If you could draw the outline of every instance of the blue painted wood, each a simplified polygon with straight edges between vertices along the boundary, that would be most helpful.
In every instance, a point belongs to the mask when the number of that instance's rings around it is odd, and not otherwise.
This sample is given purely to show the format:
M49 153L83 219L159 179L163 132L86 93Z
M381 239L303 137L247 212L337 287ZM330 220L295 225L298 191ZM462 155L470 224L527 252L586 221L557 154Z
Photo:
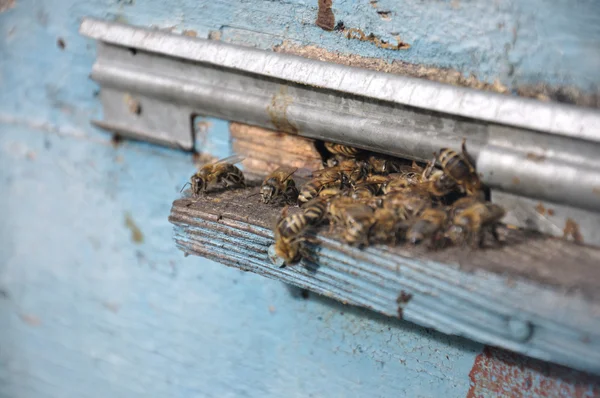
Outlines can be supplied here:
M91 16L165 28L195 30L200 37L217 30L225 40L269 48L288 40L301 45L315 44L329 50L448 67L491 81L497 79L513 87L522 83L569 84L591 93L598 84L599 5L593 1L518 1L491 7L488 2L423 2L380 0L378 8L392 8L392 21L383 21L368 1L334 1L333 11L348 25L389 38L394 30L413 47L407 52L389 52L358 41L350 41L314 26L316 1L187 1L59 0L51 2L16 0L15 7L0 13L0 331L0 397L85 397L177 396L226 397L335 396L464 396L469 387L468 373L481 346L315 298L303 300L291 295L283 285L197 258L183 259L173 243L167 218L172 200L194 167L188 156L149 145L126 143L115 149L107 135L88 126L101 112L96 85L87 78L95 55L93 43L77 35L80 17ZM228 150L223 124L215 122L205 145L218 157ZM143 242L136 235L134 225L141 231Z

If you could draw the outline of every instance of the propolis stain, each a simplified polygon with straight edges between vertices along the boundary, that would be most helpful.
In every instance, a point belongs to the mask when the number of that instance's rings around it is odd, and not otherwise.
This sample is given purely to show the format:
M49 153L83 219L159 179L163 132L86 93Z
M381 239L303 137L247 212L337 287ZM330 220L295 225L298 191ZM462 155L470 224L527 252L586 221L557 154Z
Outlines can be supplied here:
M134 243L139 244L143 243L143 236L142 232L136 224L129 213L125 213L125 225L131 232L131 239Z

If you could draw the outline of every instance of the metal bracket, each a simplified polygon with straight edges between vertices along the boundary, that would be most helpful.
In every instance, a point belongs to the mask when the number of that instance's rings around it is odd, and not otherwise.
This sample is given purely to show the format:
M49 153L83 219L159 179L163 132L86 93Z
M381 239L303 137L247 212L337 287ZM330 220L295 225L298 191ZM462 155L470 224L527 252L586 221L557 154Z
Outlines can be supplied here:
M294 56L98 20L84 19L80 29L82 34L98 40L98 56L91 77L101 85L104 120L94 122L104 128L124 135L187 149L193 148L191 121L193 115L200 114L277 130L310 138L333 141L388 154L427 161L441 147L459 148L463 137L467 138L469 153L475 159L483 181L492 188L494 200L512 210L518 208L532 219L540 207L562 206L560 214L546 220L553 226L543 229L557 235L563 235L569 222L575 223L581 241L599 246L600 206L600 111L489 93L406 77L312 60ZM521 226L537 226L513 215L514 224Z

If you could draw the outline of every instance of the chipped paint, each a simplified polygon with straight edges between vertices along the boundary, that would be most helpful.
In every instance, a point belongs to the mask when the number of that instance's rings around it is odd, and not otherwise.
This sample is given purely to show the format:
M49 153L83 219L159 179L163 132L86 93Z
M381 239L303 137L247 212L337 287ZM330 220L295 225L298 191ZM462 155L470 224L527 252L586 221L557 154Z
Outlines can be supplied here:
M16 3L16 1L14 0L0 0L0 13L4 12L14 7Z
M410 48L410 44L403 42L399 36L394 36L397 42L396 44L393 44L381 39L372 33L366 35L361 29L355 28L348 28L343 31L346 38L350 39L354 39L362 41L369 42L373 43L376 47L384 49L395 50L406 50Z
M563 237L566 239L571 239L577 243L583 243L584 241L582 236L579 230L579 226L572 218L567 218L563 232Z
M138 227L129 213L125 213L125 225L131 232L131 240L135 243L139 244L143 242L144 238L142 232L139 227Z
M333 0L318 0L318 11L317 18L315 24L320 27L324 30L329 31L333 30L335 26L335 18L334 14L332 10Z
M391 18L392 12L390 11L376 11L382 20L386 21L390 21L393 19Z
M408 303L409 303L413 296L413 295L402 290L398 296L396 300L396 304L398 305L397 310L398 317L399 319L403 319L403 315L404 309Z
M535 208L538 213L542 215L544 215L546 212L546 210L542 202L539 202L536 206Z
M193 37L197 37L198 35L196 31L194 30L183 30L182 33L184 36Z

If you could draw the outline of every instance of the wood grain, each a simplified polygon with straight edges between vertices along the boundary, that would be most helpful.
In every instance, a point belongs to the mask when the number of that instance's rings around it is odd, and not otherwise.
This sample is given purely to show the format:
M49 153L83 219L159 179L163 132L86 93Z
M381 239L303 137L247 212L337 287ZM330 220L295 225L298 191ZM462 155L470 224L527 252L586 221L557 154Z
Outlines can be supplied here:
M174 202L170 218L175 227L175 240L183 251L315 291L342 302L357 305L390 316L399 317L446 333L461 335L482 342L580 369L600 373L600 268L600 251L561 240L506 229L504 246L473 250L456 247L435 251L420 247L402 245L395 247L372 247L362 250L344 244L323 228L312 235L314 242L307 246L317 262L305 261L299 265L281 269L272 264L267 252L273 242L271 227L280 211L278 207L263 204L249 195L257 195L258 186L245 189L212 193L196 201L185 197Z

